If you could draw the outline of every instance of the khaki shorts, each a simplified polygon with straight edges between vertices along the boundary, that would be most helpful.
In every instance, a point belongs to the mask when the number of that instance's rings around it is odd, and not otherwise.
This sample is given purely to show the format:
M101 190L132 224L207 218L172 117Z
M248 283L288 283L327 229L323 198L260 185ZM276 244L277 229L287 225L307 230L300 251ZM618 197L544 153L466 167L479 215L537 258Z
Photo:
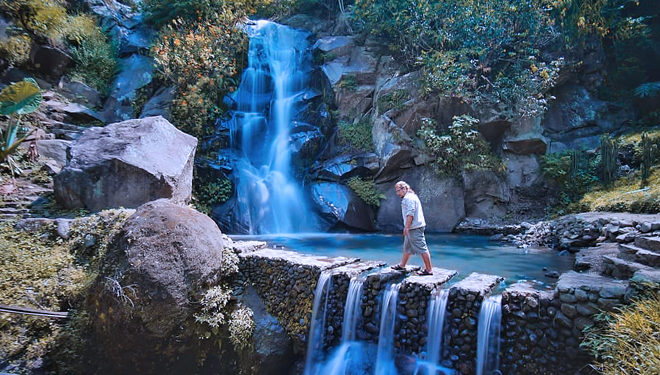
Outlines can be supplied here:
M422 228L409 229L408 234L404 239L403 246L403 251L414 255L418 255L428 251L427 243L426 242L424 232L425 227L420 227Z

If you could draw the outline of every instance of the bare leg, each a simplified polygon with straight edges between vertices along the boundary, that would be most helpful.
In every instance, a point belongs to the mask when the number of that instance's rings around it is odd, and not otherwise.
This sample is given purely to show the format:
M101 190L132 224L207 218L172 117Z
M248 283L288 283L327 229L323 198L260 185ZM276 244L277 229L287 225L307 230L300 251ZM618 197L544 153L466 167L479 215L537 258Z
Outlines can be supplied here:
M402 258L402 259L399 265L402 267L406 267L406 265L409 260L412 254L404 252Z
M421 255L423 262L425 266L426 271L431 272L432 272L432 265L430 257L430 253L427 251L428 252L421 253Z

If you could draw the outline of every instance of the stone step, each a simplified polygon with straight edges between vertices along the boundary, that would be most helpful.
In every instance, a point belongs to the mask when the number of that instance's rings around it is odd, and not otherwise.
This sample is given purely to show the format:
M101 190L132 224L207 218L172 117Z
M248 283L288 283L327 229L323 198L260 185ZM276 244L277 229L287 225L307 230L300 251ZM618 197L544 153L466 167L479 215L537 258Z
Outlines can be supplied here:
M660 237L655 237L637 236L635 240L635 246L648 250L656 252L660 252Z
M603 256L603 268L602 275L609 276L618 279L630 279L638 270L653 270L653 268L642 264L626 260L612 256Z
M619 257L625 260L642 264L652 267L660 267L660 253L655 252L647 250L643 248L628 244L620 244L619 247L620 254Z

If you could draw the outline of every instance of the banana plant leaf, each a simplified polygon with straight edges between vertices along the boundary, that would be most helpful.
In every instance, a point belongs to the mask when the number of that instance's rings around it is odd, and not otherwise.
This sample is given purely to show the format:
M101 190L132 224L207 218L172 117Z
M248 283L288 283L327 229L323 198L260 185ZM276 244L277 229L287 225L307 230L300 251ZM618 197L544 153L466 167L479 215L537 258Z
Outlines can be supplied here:
M33 112L38 108L42 101L41 91L35 80L30 78L25 78L23 81L15 83L4 88L0 93L0 115L9 115L16 114L21 115Z

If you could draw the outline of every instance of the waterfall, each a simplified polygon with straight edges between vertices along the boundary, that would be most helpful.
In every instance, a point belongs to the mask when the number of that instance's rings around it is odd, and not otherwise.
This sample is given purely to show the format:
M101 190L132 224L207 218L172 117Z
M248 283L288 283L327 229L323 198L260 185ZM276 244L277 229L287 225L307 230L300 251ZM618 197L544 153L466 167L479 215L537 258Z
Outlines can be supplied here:
M361 299L362 295L365 278L363 277L352 277L350 281L344 312L343 321L343 327L341 343L342 344L355 340L355 333L357 325L357 321L360 316Z
M499 374L499 353L500 341L501 319L501 294L494 296L487 296L483 301L479 315L478 326L477 357L477 362L476 375L488 375Z
M312 319L310 323L310 330L308 336L306 359L304 371L303 375L312 375L316 373L315 366L317 363L317 356L322 355L321 351L323 344L323 335L325 327L325 319L328 295L331 285L331 274L328 272L322 272L319 278L314 294L315 295L313 305Z
M399 291L401 283L391 284L386 291L383 297L380 327L376 360L376 366L375 375L397 375L392 354L394 341L394 329L396 318L396 309Z
M308 72L311 68L309 46L306 33L268 21L258 21L245 27L250 39L248 54L248 67L244 70L239 88L232 97L236 105L229 122L231 147L237 150L239 158L234 169L234 180L237 199L233 216L250 234L298 232L305 229L307 210L300 185L293 178L291 168L291 145L290 132L294 122L293 117L304 98L309 82Z

